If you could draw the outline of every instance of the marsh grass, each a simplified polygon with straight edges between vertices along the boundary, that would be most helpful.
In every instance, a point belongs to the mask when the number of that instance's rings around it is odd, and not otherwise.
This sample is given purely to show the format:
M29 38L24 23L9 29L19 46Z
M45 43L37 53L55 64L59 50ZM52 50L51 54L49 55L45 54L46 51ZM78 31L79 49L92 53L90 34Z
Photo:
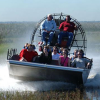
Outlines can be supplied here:
M43 92L43 91L41 92L37 91L38 92L33 92L29 91L31 92L27 91L21 92L16 91L12 92L8 91L4 92L0 92L0 100L93 100L94 96L95 98L95 100L98 100L98 96L97 92L92 93L92 95L89 99L88 97L85 92L86 91L82 92L78 89L74 90L76 91L65 91L67 92L61 91L63 92L59 91L61 92L57 91L51 91Z
M9 45L8 43L4 43L0 44L0 54L7 52L7 47L8 49Z

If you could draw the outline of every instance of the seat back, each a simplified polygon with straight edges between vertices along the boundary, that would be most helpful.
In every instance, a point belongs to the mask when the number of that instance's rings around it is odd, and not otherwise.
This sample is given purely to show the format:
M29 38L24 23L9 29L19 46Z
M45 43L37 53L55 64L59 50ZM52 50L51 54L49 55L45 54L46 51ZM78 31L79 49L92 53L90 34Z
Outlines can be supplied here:
M58 60L52 60L51 64L54 65L59 65Z
M20 58L20 56L18 55L13 55L10 60L19 60Z

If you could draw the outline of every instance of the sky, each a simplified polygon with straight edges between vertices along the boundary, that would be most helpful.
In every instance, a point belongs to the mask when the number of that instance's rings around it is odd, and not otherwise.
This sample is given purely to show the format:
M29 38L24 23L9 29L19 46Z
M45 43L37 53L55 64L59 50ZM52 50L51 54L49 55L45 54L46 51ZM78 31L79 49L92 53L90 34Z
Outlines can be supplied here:
M0 0L0 22L13 21L38 21L45 17L46 15L56 13L61 13L61 12L65 14L71 15L71 16L79 21L100 21L100 0Z

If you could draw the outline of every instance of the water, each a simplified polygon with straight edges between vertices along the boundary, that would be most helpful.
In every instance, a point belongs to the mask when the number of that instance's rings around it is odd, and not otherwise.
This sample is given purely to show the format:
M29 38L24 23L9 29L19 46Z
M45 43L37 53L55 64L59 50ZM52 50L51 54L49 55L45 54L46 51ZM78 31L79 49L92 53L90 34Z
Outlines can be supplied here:
M30 91L40 91L57 90L63 90L61 89L65 90L75 88L75 85L67 83L61 82L56 82L40 81L22 81L13 79L9 77L8 66L7 68L6 57L6 52L2 53L4 54L0 54L0 90L5 91L27 91L25 90ZM93 66L90 73L86 83L85 84L85 89L86 93L88 96L89 97L91 96L93 91L97 91L99 95L100 93L100 89L99 91L100 87L100 62L99 64L100 60L100 42L99 44L100 39L98 39L98 35L99 33L90 34L91 32L87 35L88 39L87 37L88 42L87 47L88 47L87 50L87 57L92 58L93 58ZM25 36L27 37L22 39L24 40L18 42L18 41L12 45L10 46L13 47L17 47L15 48L19 47L18 52L22 49L24 44L31 39L30 38L31 32L29 35L29 33ZM95 39L94 41L94 37L95 35ZM95 100L95 96L94 99Z

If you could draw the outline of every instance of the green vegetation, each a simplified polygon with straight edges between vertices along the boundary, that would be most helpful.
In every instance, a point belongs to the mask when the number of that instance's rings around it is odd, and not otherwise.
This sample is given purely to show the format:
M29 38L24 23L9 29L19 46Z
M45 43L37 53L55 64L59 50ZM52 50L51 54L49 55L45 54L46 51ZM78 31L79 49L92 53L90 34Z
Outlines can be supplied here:
M1 44L0 45L0 54L6 52L7 52L7 47L8 49L9 45L8 43L3 43Z
M0 23L0 39L6 38L10 38L13 37L11 38L15 37L16 37L16 38L21 36L26 33L26 32L31 31L34 29L35 23L33 22L7 22L9 23L6 22L4 23Z
M36 23L34 22L3 22L5 23L0 23L0 53L4 53L3 52L7 51L8 47L14 43L15 42L19 40L19 38L21 38L26 34L30 32L31 32L31 34L34 29L34 27Z
M35 93L26 91L24 92L17 92L19 91L14 92L10 92L8 91L4 92L0 92L0 100L93 100L93 97L95 97L95 100L98 100L98 96L97 93L94 92L94 94L93 92L91 98L88 98L85 92L81 92L81 91L77 89L74 91L61 92L55 91L51 92L53 91L45 92L33 92Z

